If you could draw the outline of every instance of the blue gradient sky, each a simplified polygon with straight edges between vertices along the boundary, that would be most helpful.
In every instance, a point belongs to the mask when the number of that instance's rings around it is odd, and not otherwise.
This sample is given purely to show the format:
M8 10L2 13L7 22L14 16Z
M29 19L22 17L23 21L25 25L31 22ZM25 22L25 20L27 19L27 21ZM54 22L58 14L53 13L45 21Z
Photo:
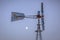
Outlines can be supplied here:
M44 8L45 22L45 31L43 32L42 33L43 40L60 40L60 0L0 0L0 40L35 40L36 38L35 39L36 35L35 31L37 26L36 23L37 25L37 19L28 19L30 18L26 19L26 17L24 20L14 21L16 22L11 22L11 12L20 12L25 14L26 15L32 15L37 14L37 11L40 10L40 3L43 2L44 4ZM25 28L27 25L29 28L27 31Z

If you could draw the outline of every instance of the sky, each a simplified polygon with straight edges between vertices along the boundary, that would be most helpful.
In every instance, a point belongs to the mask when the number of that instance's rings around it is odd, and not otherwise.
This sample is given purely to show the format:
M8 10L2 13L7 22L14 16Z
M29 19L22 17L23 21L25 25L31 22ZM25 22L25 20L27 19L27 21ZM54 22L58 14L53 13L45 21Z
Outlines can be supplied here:
M45 29L42 33L42 36L43 40L60 40L60 0L0 0L0 40L36 40L36 32L35 32L37 25L36 26L37 22L37 19L33 19L25 18L25 19L12 22L11 21L11 12L17 12L24 13L26 15L33 15L37 14L37 11L40 11L41 8L40 7L41 2L45 3L44 4L44 17L45 21L44 19L45 23ZM26 28L26 27L28 27L27 31Z

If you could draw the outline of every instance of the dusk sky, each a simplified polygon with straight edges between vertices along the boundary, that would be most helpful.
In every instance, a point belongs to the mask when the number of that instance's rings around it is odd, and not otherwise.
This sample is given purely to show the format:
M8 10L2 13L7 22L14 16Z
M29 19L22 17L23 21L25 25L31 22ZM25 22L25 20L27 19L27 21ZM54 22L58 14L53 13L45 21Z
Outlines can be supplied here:
M44 19L45 23L45 29L42 33L42 36L43 40L60 40L60 0L0 0L0 40L36 40L36 32L35 32L37 25L36 26L37 22L37 19L33 19L25 18L23 20L19 20L17 21L11 22L11 12L17 12L24 13L26 15L36 15L38 10L39 12L41 8L40 9L41 5L40 7L42 1L44 4L44 17L45 21ZM27 26L28 28L29 29L26 28ZM27 29L27 30L26 31L26 29Z

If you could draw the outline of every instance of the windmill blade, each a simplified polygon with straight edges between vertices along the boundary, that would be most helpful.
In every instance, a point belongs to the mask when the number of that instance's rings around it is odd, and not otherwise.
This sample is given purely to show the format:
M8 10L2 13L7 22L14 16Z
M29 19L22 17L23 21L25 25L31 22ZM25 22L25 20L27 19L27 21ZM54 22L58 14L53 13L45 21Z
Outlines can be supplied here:
M25 15L23 13L13 12L12 11L11 20L11 21L15 21L24 19Z
M43 1L41 4L41 12L43 15Z
M44 23L44 16L43 5L43 1L41 4L41 16L42 16L41 20L42 26L42 30L45 30Z

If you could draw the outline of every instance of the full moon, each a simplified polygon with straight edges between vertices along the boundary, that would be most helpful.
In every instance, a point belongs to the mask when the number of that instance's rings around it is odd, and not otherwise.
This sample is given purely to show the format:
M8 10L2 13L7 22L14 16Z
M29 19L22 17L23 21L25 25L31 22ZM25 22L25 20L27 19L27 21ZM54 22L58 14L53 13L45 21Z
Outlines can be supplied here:
M27 25L25 29L28 30L28 29Z

